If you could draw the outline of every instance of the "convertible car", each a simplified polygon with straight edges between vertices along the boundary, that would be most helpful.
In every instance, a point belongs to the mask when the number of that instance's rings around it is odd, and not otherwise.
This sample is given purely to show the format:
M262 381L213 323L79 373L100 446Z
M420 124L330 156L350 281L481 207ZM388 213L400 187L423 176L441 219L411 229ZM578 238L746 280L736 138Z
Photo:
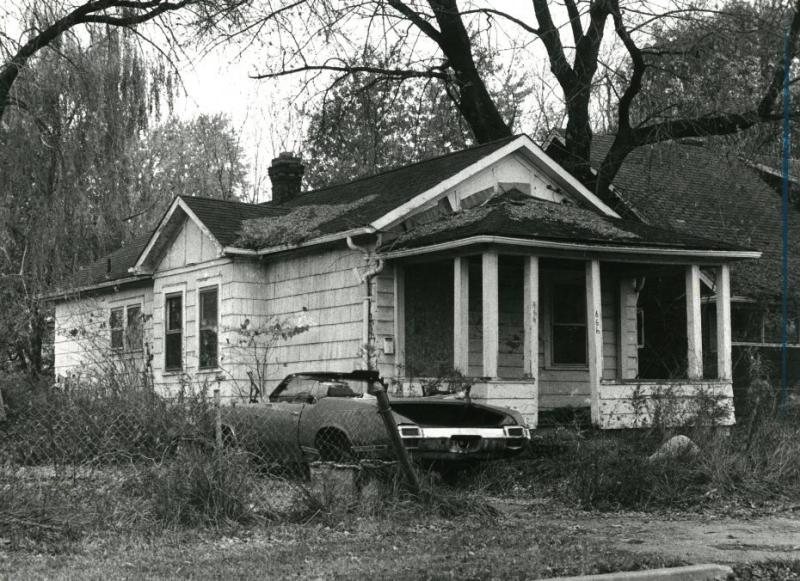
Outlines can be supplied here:
M375 372L356 371L351 373L315 372L293 374L286 377L269 396L269 401L225 408L223 416L223 436L226 443L240 447L269 460L306 462L316 460L344 461L358 459L384 459L392 457L389 435L380 415L373 388L377 384L385 385ZM521 416L516 411L481 404L449 396L431 396L420 398L392 399L391 408L402 442L413 458L422 461L461 461L496 459L520 453L530 439L530 433Z

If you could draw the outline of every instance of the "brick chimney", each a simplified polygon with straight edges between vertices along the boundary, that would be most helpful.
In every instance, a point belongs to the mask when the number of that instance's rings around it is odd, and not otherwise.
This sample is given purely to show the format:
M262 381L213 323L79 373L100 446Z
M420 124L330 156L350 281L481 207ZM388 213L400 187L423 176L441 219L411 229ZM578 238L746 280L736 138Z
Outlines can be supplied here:
M295 156L292 152L281 152L277 158L273 159L268 171L272 184L272 202L276 204L281 204L290 200L300 192L302 179L305 168L300 157Z

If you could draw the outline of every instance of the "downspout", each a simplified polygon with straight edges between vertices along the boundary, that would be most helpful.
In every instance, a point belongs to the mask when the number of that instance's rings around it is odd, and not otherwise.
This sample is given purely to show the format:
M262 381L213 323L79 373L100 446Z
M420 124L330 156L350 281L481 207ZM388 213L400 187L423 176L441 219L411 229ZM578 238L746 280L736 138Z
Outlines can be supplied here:
M365 352L364 357L367 370L377 370L377 363L375 337L372 312L372 282L375 276L382 272L384 267L384 259L375 256L374 250L382 243L382 235L378 232L376 242L373 248L368 248L357 245L349 235L347 239L347 244L350 249L363 253L368 269L363 273L359 273L359 278L365 283L365 294L363 300L363 329L362 336Z
M382 243L382 235L378 232L375 244L371 249L359 246L353 241L351 236L347 236L347 244L350 249L363 253L367 268L363 274L359 272L358 276L365 284L364 311L364 356L367 370L374 372L374 376L378 378L377 367L377 361L372 312L372 279L384 269L384 260L376 256L375 251ZM408 486L412 493L421 495L421 488L418 476L411 462L410 457L400 436L395 416L392 412L385 384L380 378L376 381L370 379L368 384L369 390L376 398L378 411L384 423L392 447L404 473Z

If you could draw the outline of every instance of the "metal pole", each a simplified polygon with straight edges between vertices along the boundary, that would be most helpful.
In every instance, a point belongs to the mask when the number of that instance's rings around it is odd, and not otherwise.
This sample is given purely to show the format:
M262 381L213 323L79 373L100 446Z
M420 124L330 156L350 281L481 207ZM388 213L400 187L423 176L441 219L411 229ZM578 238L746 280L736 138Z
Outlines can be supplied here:
M790 60L789 56L790 48L789 44L790 36L788 28L785 32L784 53L783 106L783 140L782 163L782 200L781 209L782 219L781 223L782 241L782 315L781 338L781 391L779 409L779 416L784 416L788 381L787 375L788 369L788 354L787 350L788 330L788 186L790 135L790 85L789 76Z
M215 424L215 435L216 449L218 453L221 453L223 449L222 424L221 413L221 400L220 389L217 387L214 391Z
M372 387L373 393L377 399L378 407L378 411L382 418L390 438L391 444L396 455L399 461L408 485L412 492L416 494L420 494L421 489L418 477L400 436L396 422L391 410L388 396L381 382L375 382Z

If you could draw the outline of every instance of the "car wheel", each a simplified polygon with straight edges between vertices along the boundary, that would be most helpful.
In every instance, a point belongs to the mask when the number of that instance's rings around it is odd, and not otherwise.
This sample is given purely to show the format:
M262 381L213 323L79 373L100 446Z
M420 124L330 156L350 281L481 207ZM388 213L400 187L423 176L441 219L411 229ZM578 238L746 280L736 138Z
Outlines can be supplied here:
M353 462L355 459L350 441L345 434L337 430L323 430L316 436L316 447L319 451L321 460L325 461L340 462Z

